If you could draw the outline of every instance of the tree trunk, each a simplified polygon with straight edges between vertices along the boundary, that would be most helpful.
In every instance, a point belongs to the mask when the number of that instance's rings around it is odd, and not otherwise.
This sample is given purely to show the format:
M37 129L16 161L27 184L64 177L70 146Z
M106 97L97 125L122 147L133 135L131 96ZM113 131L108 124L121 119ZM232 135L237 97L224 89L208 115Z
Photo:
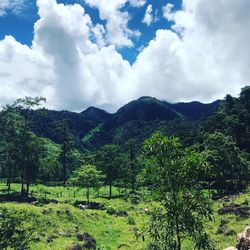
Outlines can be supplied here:
M66 184L66 171L67 173L66 168L67 168L66 163L66 152L63 152L62 162L63 168L63 185L65 188Z
M86 194L87 198L87 202L89 205L90 200L89 199L90 192L88 187L87 190Z
M177 243L177 250L181 250L181 241L180 234L179 223L178 216L176 216L176 229Z
M25 195L24 194L24 177L23 170L22 168L21 179L21 196Z
M112 197L112 182L110 182L109 185L109 199L113 198Z
M8 193L9 194L10 194L11 184L11 182L9 178L7 179Z
M26 187L26 194L27 198L29 195L29 191L30 183L29 178L27 178Z

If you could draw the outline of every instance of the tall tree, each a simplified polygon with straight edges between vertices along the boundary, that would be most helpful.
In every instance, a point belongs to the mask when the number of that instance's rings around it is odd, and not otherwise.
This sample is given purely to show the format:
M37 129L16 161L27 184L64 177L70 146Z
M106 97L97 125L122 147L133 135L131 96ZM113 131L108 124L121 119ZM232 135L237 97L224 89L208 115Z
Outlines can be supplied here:
M15 110L20 111L24 110L25 112L23 113L24 117L24 125L20 133L21 141L22 145L20 146L21 156L19 159L21 168L21 180L22 184L21 191L21 195L26 194L28 197L30 183L32 179L35 175L37 171L39 155L41 151L40 143L37 137L32 134L29 130L29 125L30 119L29 115L31 110L40 106L46 99L42 97L34 97L36 98L28 97L24 97L26 98L21 98L16 101L12 106ZM26 182L26 193L24 187L24 182Z
M204 229L204 219L211 218L212 214L211 204L208 198L204 195L199 186L198 176L204 171L206 165L203 156L188 148L183 148L178 138L174 137L166 137L158 132L145 142L144 147L144 153L147 160L151 178L153 181L153 186L163 206L162 210L157 210L153 213L150 225L149 232L153 240L156 249L167 250L182 250L182 240L188 237L192 238L195 243L197 249L213 249Z
M7 181L6 183L8 187L8 193L10 192L11 184L13 177L15 177L18 170L18 165L19 163L18 158L20 155L20 148L21 144L20 137L20 132L22 131L24 123L22 117L17 113L13 107L7 105L3 107L3 109L0 118L0 132L2 141L1 150L1 164L6 176Z
M100 148L97 152L95 156L95 162L98 167L106 176L106 182L109 186L109 198L113 197L112 196L112 187L115 180L116 180L123 175L123 171L125 163L125 158L124 154L121 153L119 147L115 145L109 144Z
M71 137L71 134L69 130L68 124L66 120L64 120L58 125L58 129L60 134L61 152L60 157L60 161L62 165L62 177L63 185L65 186L66 184L68 168L69 168L69 160L72 149L73 141Z

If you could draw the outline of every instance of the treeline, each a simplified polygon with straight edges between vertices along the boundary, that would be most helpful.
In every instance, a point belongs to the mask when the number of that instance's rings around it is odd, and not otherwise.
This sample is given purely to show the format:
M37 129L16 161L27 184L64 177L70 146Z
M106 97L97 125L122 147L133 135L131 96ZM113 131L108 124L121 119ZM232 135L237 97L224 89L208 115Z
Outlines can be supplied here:
M203 190L207 189L217 196L245 191L249 185L250 164L250 87L244 87L238 99L227 95L217 111L200 124L195 133L188 137L188 141L175 136L167 136L161 131L154 131L143 144L138 143L137 137L128 140L121 144L107 144L93 150L80 149L76 144L66 120L59 122L56 127L58 138L58 144L45 138L39 137L31 131L32 121L30 115L33 109L38 107L46 100L42 98L29 98L19 99L12 105L5 105L0 115L0 146L1 162L0 177L6 179L6 184L10 193L11 183L17 182L21 183L20 195L28 197L31 182L39 182L45 184L82 186L87 189L86 196L88 203L90 202L90 191L92 187L98 191L104 185L109 185L109 198L112 198L112 187L125 188L130 190L134 196L140 186L151 191L151 198L160 202L161 206L152 211L148 231L152 241L147 249L161 250L166 249L181 250L183 239L188 238L195 242L195 249L214 249L213 242L210 241L205 229L204 221L212 218L212 206L209 198Z
M80 167L86 165L94 166L97 171L101 171L103 185L109 185L109 196L112 197L112 186L128 188L134 192L139 186L153 186L152 180L145 177L145 167L147 160L143 155L142 145L136 136L120 144L107 144L92 151L80 148L76 145L74 136L69 128L67 120L62 120L56 125L57 143L45 138L40 137L33 132L31 133L33 109L38 107L46 100L42 98L27 98L17 100L13 105L5 105L0 115L0 146L1 160L0 177L5 178L9 192L13 181L22 183L21 194L28 195L30 183L35 182L47 184L68 185L79 173ZM184 128L178 134L187 134L188 138L181 138L183 144L190 146L198 152L206 155L206 161L210 166L210 172L203 176L199 177L205 188L216 190L218 194L232 193L242 191L247 187L249 180L250 127L250 87L244 87L238 99L227 95L222 102L218 110L199 125L198 129L190 136Z

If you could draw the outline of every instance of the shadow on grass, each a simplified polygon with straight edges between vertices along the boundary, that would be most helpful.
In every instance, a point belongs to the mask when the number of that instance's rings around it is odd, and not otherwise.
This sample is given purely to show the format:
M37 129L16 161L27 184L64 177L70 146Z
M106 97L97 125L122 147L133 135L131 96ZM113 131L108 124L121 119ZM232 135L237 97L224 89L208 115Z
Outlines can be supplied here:
M95 197L100 198L101 198L105 199L110 200L121 198L125 198L127 196L124 194L120 194L122 195L112 195L111 199L108 195L101 195Z
M29 203L37 201L38 200L34 197L29 197L20 195L20 193L16 192L17 193L5 194L0 194L0 203L5 202L16 202L25 203Z

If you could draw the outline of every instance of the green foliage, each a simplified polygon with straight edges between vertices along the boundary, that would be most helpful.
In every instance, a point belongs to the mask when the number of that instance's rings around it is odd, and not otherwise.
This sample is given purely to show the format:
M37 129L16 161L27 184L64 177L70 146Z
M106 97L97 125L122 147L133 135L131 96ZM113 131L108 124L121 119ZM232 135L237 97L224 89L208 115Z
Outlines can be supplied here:
M4 249L11 248L18 250L22 250L29 249L29 236L23 226L23 222L21 218L17 216L14 212L12 212L5 208L0 208L0 249Z
M183 238L190 237L197 245L198 249L203 249L199 243L201 238L206 238L204 223L204 219L212 219L212 213L211 204L209 200L200 189L198 177L203 174L207 166L202 155L189 148L183 148L178 138L174 137L166 137L159 133L157 133L145 142L144 147L145 158L147 157L150 174L154 188L163 206L163 209L158 209L153 212L149 228L149 232L154 242L153 243L162 249L166 249L181 250L181 242ZM204 244L210 242L202 240ZM211 245L206 246L211 248L212 249Z
M88 202L89 202L90 190L90 188L99 188L103 185L102 180L103 180L105 176L101 173L103 172L97 170L96 166L92 165L84 165L75 171L75 177L71 178L71 182L75 185L77 185L87 189L87 193L86 194Z
M109 206L106 211L109 215L115 215L117 211L116 210L114 207L111 207Z
M106 176L106 183L109 185L110 189L110 199L112 196L112 187L114 183L114 181L123 176L125 167L126 165L126 155L122 154L118 146L109 144L111 145L106 145L101 148L96 152L95 159L95 163L98 167Z
M128 219L128 224L131 225L136 225L136 223L134 217L129 216Z
M212 166L212 175L213 187L219 190L219 192L226 193L233 193L245 190L248 185L250 170L250 165L246 158L244 153L240 151L232 137L224 134L220 132L213 132L215 133L205 135L204 147L207 155L207 159Z
M61 152L61 150L60 145L56 144L50 140L42 137L42 141L41 141L43 149L42 154L40 160L40 165L39 172L37 177L38 181L42 182L43 183L53 183L60 180L61 172L61 167L59 159Z

